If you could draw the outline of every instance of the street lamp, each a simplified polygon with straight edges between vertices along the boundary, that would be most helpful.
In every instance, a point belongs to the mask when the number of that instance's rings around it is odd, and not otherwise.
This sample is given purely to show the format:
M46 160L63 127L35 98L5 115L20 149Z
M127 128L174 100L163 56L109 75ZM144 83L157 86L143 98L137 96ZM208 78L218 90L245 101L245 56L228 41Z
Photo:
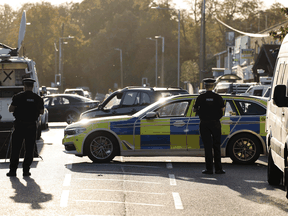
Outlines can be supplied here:
M179 88L180 84L180 9L176 9L178 10L178 74L177 85ZM171 10L176 10L172 8L162 8L158 6L156 7L151 7L151 9L156 9Z
M75 37L73 36L69 36L67 37L60 37L59 40L59 70L60 80L60 84L62 89L60 90L64 91L63 86L61 82L62 76L63 78L63 74L62 59L62 41L60 40L68 39L72 39Z
M156 42L156 55L155 59L156 57L155 64L155 86L157 87L158 72L157 69L158 65L157 67L158 57L157 59L158 51L158 40L156 39L152 39L150 36L149 38L145 38L151 40L152 40Z
M120 51L120 60L121 74L121 88L123 88L123 72L122 57L122 49L116 48L114 49Z
M164 87L165 78L164 77L164 50L165 38L161 36L155 36L156 39L160 39L161 37L162 41L162 64L161 79L161 86Z
M55 85L57 85L57 56L58 48L57 50L56 40L54 43L55 57Z

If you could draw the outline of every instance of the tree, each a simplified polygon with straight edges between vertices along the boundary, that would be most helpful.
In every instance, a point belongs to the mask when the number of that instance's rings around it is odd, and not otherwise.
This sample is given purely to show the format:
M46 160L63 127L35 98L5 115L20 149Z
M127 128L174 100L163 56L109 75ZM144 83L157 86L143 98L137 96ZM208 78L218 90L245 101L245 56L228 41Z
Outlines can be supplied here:
M286 26L281 26L279 30L273 31L270 32L270 35L275 39L280 39L278 40L282 41L288 32L288 24L284 25ZM288 16L288 8L282 8L281 11L283 13L287 16Z
M192 83L193 87L196 83L199 83L199 67L196 61L188 60L183 63L181 67L181 82L183 82L187 81L191 83Z

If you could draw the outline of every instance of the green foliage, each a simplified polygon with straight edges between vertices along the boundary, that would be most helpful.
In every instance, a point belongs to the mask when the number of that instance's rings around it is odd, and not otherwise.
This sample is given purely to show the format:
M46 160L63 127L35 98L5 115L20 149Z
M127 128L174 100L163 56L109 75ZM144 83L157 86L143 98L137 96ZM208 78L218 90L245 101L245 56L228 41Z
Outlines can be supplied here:
M275 39L280 39L278 40L282 41L288 32L288 25L286 24L285 26L281 26L279 30L274 31L270 31L270 35ZM288 8L281 8L281 12L287 16L288 14Z
M55 52L55 45L59 50L59 37L74 36L74 39L62 40L69 44L62 44L62 57L65 88L70 88L80 86L88 86L94 95L96 92L105 93L110 89L114 89L114 83L120 84L120 52L114 48L122 49L124 82L124 86L133 85L141 85L142 77L147 77L151 86L155 86L155 41L147 40L146 37L165 36L165 58L164 62L165 80L165 86L176 86L178 74L178 10L161 10L151 9L151 6L158 6L153 0L85 0L80 3L69 3L59 6L54 6L47 2L24 4L21 9L14 11L7 5L0 5L0 42L16 48L20 21L23 10L27 11L27 20L31 25L27 26L25 39L20 53L36 61L40 85L50 86L54 80L54 76L58 71L59 52ZM206 56L211 56L226 49L224 32L228 30L214 19L215 15L229 25L233 26L240 30L248 32L256 32L265 28L265 21L267 16L267 28L287 19L280 12L281 4L275 4L265 11L261 11L261 0L206 0ZM197 84L199 77L199 70L198 66L200 45L200 24L202 0L187 0L191 8L180 12L181 35L181 87L184 80ZM161 75L162 40L158 38L158 76ZM207 58L205 70L210 75L212 67L216 67L215 58ZM174 8L170 1L162 0L159 5L162 8ZM283 36L287 29L283 27ZM287 9L283 10L287 15Z

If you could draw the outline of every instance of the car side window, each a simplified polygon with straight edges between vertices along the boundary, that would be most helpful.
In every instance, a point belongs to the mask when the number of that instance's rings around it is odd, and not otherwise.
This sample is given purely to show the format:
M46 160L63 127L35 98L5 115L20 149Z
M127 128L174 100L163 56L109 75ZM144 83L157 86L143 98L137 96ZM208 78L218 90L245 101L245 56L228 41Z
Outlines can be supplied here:
M266 109L257 104L252 102L240 101L239 100L239 105L240 111L242 115L265 115L266 113Z
M49 98L45 98L44 101L44 107L48 107L50 101Z
M53 99L52 97L51 106L56 106L61 104L61 102L60 97L54 97Z
M237 111L235 107L232 103L232 101L225 101L225 111L224 116L234 116L238 115Z
M67 104L65 105L70 104L69 100L66 98L62 98L62 104Z
M142 94L142 98L141 105L147 105L151 103L150 96L146 93L140 93Z
M259 90L254 90L254 96L262 96L263 90L264 89L257 89Z
M181 117L185 116L188 106L189 102L187 101L181 101L183 102L179 102L168 104L164 106L157 110L158 113L160 118L163 117Z
M114 106L118 106L120 104L121 100L122 99L118 99L116 94L115 96L111 98L109 102L105 105L104 109L110 109Z
M140 96L137 95L140 93L136 92L127 92L124 97L122 104L123 106L127 106L138 105L140 102Z

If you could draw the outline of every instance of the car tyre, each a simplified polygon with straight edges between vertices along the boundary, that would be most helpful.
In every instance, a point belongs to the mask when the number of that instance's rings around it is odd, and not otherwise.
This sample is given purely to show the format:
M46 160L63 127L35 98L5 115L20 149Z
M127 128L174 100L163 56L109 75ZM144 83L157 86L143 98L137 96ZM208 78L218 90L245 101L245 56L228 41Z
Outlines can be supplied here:
M246 134L240 134L236 135L230 139L228 146L228 150L230 158L231 158L234 163L243 164L251 164L253 163L259 158L260 154L260 143L259 141L254 135L245 133Z
M91 160L96 163L110 162L119 152L119 146L117 141L116 138L109 134L104 132L105 133L101 132L100 133L96 133L92 135L86 140L85 145L85 151L90 160Z
M79 118L78 114L75 112L70 112L68 113L67 113L66 117L66 121L69 125L70 124L77 121Z
M271 185L279 185L281 181L282 177L283 179L283 174L281 170L275 165L271 154L271 150L269 151L268 160L268 166L267 173L268 183Z

